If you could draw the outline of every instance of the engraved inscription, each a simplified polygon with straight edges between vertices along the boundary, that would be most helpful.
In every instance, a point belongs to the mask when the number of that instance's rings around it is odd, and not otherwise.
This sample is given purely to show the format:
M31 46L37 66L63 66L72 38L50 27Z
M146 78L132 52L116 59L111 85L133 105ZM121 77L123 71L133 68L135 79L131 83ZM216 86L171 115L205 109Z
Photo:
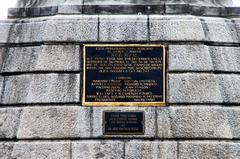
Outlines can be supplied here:
M164 51L164 47L140 46L107 46L89 46L85 47L85 69L85 92L84 97L86 102L164 102L165 82L164 76L165 74Z
M144 134L144 113L142 112L104 112L104 134L108 135L113 134L111 135L136 134Z

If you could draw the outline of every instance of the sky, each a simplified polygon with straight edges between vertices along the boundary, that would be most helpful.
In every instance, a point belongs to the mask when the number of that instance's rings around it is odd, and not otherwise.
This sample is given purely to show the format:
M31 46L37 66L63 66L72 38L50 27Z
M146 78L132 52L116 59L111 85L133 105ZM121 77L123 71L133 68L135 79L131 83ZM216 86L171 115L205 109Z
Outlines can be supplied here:
M13 7L14 7L14 4L15 6L17 0L1 0L0 5L0 19L6 19L7 17L7 9ZM233 0L236 5L240 6L240 0Z

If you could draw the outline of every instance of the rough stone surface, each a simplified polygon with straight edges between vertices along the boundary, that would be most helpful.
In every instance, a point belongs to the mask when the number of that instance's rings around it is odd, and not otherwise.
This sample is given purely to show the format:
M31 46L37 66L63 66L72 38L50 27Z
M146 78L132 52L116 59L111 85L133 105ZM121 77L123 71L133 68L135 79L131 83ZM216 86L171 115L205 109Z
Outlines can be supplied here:
M127 142L125 148L126 148L125 152L126 156L127 159L167 159L177 159L177 143L175 142L161 142L153 141L154 142L147 141L129 141L131 142Z
M36 74L34 75L29 75L7 76L5 77L4 88L4 92L2 96L2 103L8 104L13 103L55 103L78 102L80 101L80 97L79 93L80 89L80 74Z
M93 136L96 137L132 137L130 138L137 137L154 137L155 135L156 130L155 123L155 109L153 108L145 108L127 107L123 107L119 108L113 107L94 107L93 110ZM108 110L113 111L143 111L145 114L145 134L143 135L104 135L103 132L103 115L104 111L110 111Z
M219 106L196 106L192 105L187 107L182 106L176 107L171 107L163 109L157 109L158 117L157 121L158 125L158 137L163 138L217 138L215 139L222 138L226 138L230 139L235 138L240 138L239 123L240 118L237 116L240 114L240 110L237 108L223 108Z
M80 46L76 45L40 45L42 46L26 47L15 47L9 48L5 56L4 57L4 63L2 68L2 72L20 72L43 71L80 71Z
M72 145L72 158L75 159L92 159L96 158L107 159L123 159L124 157L124 150L123 142L117 141L81 141L79 142L73 142Z
M221 103L223 102L217 79L216 78L213 74L207 74L186 73L182 74L170 74L169 77L169 92L168 90L169 98L169 102L172 103Z
M237 159L239 158L240 150L240 145L239 143L229 142L218 142L214 141L208 142L210 141L195 142L188 141L184 142L180 142L179 147L179 159L211 159L215 158L222 159Z
M21 109L1 108L3 109L0 109L0 139L13 138L15 138L17 134L17 132L20 122Z
M234 43L238 43L239 41L237 31L233 22L224 18L220 18L204 17L206 18L201 18L202 23L206 38L206 41L215 42Z
M240 42L240 31L239 33L240 27L240 18L235 18L231 19L233 20L236 28L238 37L238 41Z
M211 58L208 51L208 47L204 45L169 45L169 60L168 65L169 63L169 71L211 71L213 70L213 66Z
M209 47L209 51L212 58L214 69L216 71L222 71L239 72L240 70L240 48L238 47L219 47L211 46L213 47Z
M19 129L17 136L19 138L67 138L86 137L90 137L90 109L88 108L74 106L60 107L56 107L52 106L50 107L43 107L25 108L23 112Z
M9 159L11 155L13 147L13 143L7 142L0 142L0 159Z
M218 75L217 78L219 83L222 96L225 103L240 103L240 75Z
M112 15L110 16L100 16L100 22L99 31L100 41L147 41L148 39L147 19L147 16L143 15L137 15L133 16L125 15Z
M200 20L192 16L171 16L155 15L151 15L149 16L150 34L150 40L153 41L203 41L205 37L204 34L202 26Z
M68 142L19 142L14 144L13 150L10 158L25 159L70 159L70 143Z
M0 68L1 68L4 60L3 60L7 50L8 49L4 47L0 47Z
M82 42L97 41L98 35L98 15L72 15L70 16L60 15L58 16L48 17L44 17L33 19L27 19L12 21L7 22L9 23L1 23L1 28L5 31L0 33L0 43L20 43L43 42L54 42L58 41L63 42Z

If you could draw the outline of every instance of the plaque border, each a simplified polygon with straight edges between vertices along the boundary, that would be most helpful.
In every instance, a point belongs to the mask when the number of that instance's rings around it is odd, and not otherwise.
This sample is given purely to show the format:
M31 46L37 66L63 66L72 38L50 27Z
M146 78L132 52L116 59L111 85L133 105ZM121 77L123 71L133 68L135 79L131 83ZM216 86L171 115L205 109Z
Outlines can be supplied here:
M167 63L166 65L167 57L166 53L167 51L167 45L159 44L83 44L82 52L82 56L83 60L82 59L83 65L83 80L82 89L83 87L82 96L82 106L88 106L93 107L93 106L97 107L101 107L114 106L112 107L119 106L127 106L132 107L130 106L149 107L162 107L167 106L166 100L167 86ZM113 46L120 47L162 47L163 49L163 101L155 102L86 102L85 99L85 93L86 87L85 89L86 75L86 59L85 61L86 53L86 47L115 47Z
M108 136L113 135L145 135L145 111L134 110L130 111L132 110L125 111L117 110L107 110L103 111L103 113L102 118L103 116L102 131L103 135L110 135ZM118 112L122 113L120 112L132 113L130 112L134 113L138 112L143 113L143 119L142 123L143 127L143 132L139 133L140 132L128 132L130 133L126 132L125 133L121 132L117 133L118 132L106 133L105 130L106 121L105 118L105 113L108 112Z

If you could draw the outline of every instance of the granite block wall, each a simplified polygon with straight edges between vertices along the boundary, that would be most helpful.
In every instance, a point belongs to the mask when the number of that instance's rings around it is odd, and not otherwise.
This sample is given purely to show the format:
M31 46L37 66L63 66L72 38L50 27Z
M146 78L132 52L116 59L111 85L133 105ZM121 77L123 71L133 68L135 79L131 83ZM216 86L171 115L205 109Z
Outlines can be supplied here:
M0 137L0 159L10 159L14 158L25 159L88 159L92 158L139 159L208 159L212 158L231 159L240 159L240 18L208 17L187 15L58 15L57 16L22 19L13 19L0 22ZM82 75L82 45L89 43L111 43L109 42L120 43L164 44L168 45L167 60L168 70L167 74L168 78L167 107L81 107ZM102 113L107 110L121 111L140 110L145 112L145 123L146 127L144 135L104 135L102 125Z

